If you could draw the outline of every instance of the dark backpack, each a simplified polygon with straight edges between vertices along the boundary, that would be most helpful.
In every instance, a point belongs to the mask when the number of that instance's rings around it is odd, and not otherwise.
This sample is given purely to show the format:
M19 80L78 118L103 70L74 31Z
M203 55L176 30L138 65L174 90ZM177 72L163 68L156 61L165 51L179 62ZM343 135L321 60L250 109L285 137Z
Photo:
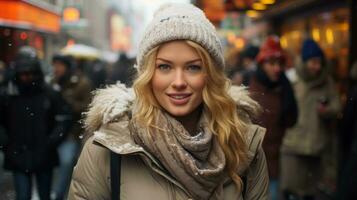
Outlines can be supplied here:
M110 151L110 172L111 190L111 199L114 200L119 200L120 190L121 171L121 155Z

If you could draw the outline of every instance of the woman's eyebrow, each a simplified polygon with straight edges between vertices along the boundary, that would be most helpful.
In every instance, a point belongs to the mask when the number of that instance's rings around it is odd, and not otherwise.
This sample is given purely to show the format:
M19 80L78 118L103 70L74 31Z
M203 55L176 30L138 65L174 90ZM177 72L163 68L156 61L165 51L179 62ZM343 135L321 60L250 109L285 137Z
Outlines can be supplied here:
M158 57L157 60L160 60L171 64L172 62L169 60L168 60L161 58Z
M186 62L187 63L192 63L197 62L199 62L197 61L202 62L200 58L197 59L196 59Z
M200 61L201 63L201 59L199 58L191 60L190 60L186 62L187 64L196 62ZM160 58L158 56L157 60L159 60L169 63L174 63L171 61L166 59Z

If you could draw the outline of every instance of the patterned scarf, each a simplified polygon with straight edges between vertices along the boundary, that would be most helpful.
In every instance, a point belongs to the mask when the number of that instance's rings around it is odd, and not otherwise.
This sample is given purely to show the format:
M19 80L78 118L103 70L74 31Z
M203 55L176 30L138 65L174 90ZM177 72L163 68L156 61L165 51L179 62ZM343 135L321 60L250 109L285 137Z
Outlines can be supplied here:
M181 183L194 199L201 200L219 200L223 199L223 182L227 177L227 173L225 173L225 166L226 162L224 153L217 140L209 129L204 111L199 122L200 132L193 136L186 131L182 124L166 113L161 112L156 118L156 127L150 129L151 133L148 132L149 128L141 125L134 120L131 121L130 128L131 133L136 143L140 145L158 159L165 168L177 181Z

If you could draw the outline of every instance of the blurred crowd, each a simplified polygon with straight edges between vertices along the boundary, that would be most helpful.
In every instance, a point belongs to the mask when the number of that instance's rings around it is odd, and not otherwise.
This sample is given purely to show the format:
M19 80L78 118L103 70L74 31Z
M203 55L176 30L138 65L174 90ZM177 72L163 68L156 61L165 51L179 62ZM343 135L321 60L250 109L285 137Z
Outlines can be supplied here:
M262 110L260 117L256 119L256 123L266 127L267 131L263 145L267 157L270 179L270 191L271 199L303 200L322 199L356 199L356 193L353 188L356 184L356 174L353 169L356 165L356 143L357 139L356 118L356 86L357 64L351 67L350 76L351 82L347 101L343 102L333 77L331 64L327 60L324 53L318 44L313 39L306 39L301 45L301 51L293 65L289 67L289 57L280 46L279 37L271 36L264 41L260 47L249 45L238 55L237 64L233 66L228 74L233 84L246 86L251 93L252 97L260 103Z
M233 84L246 86L252 96L261 106L261 114L254 121L267 129L263 145L267 157L270 180L270 189L271 199L302 200L320 199L357 199L353 186L357 185L357 176L355 171L357 163L357 129L356 125L357 97L357 64L351 68L351 85L346 103L342 101L331 73L331 68L318 44L311 39L306 39L301 45L301 54L292 67L287 67L288 57L281 47L278 36L268 36L261 46L248 45L238 56L238 61L227 73ZM0 147L4 155L4 169L12 171L15 191L19 199L31 199L32 185L34 178L40 199L65 199L74 165L81 149L81 140L85 134L81 124L81 117L91 100L93 90L119 81L129 87L135 75L134 61L123 53L119 56L118 61L110 65L98 59L90 60L59 54L52 56L51 73L45 74L36 50L28 46L23 46L18 52L13 62L8 67L0 61Z

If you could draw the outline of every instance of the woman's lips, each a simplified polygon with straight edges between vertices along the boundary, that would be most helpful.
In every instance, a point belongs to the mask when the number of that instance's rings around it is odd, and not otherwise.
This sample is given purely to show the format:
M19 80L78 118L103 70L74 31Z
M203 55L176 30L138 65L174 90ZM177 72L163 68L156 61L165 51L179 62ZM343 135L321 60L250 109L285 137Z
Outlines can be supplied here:
M175 105L183 105L189 102L190 98L190 96L193 94L188 94L184 93L186 94L166 94L168 95L171 102L172 103Z

